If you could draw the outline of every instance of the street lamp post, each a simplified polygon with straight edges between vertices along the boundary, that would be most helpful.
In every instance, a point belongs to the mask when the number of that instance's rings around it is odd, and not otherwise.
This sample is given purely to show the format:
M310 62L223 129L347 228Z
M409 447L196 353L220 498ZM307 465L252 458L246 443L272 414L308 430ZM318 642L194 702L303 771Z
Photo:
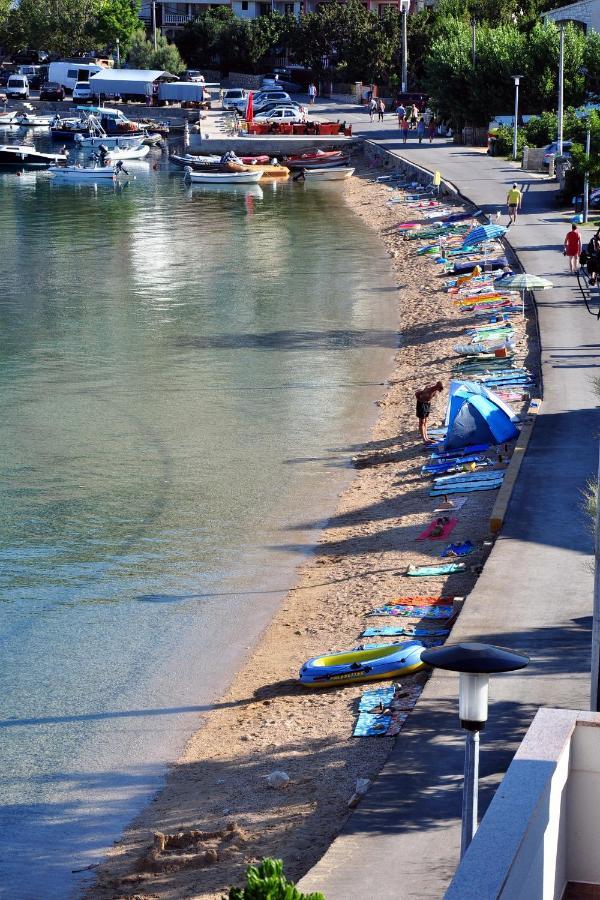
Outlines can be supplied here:
M403 18L403 42L402 65L402 92L405 93L408 89L408 81L407 66L408 58L407 35L407 17L410 7L410 0L399 0L400 8Z
M563 149L564 91L564 22L559 22L560 37L559 48L559 72L558 95L558 105L557 128L558 133L557 146L557 155L562 157Z
M517 153L518 117L519 89L520 79L524 76L516 75L512 75L515 87L515 107L514 116L513 139L513 152L512 156L513 160L517 160Z
M459 673L459 715L461 726L466 732L461 837L461 860L464 855L477 829L478 821L479 732L485 728L488 715L488 687L490 674L517 670L528 665L530 657L496 646L478 643L460 643L426 650L421 655L422 661L433 667Z
M116 40L116 64L117 68L120 68L120 40L118 37Z
M583 201L583 219L584 223L588 221L589 205L589 171L591 142L591 131L589 117L587 121L586 140L586 160L584 178Z
M473 68L475 68L476 62L476 33L477 19L473 18L471 19L472 35L472 62Z

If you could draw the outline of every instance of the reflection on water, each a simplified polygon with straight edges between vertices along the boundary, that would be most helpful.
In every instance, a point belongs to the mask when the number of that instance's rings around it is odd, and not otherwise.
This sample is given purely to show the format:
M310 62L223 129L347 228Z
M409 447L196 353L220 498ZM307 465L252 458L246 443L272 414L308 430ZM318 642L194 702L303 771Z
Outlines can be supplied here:
M260 192L187 189L179 175L139 164L135 181L120 187L52 183L46 175L0 175L0 325L2 333L0 376L1 455L0 586L2 807L0 811L0 883L19 898L67 897L75 882L71 871L93 862L159 783L165 761L173 757L268 619L292 577L297 558L284 545L309 545L315 534L291 532L297 523L321 519L343 484L349 452L327 450L351 445L366 434L380 380L396 343L391 294L380 289L386 258L334 193L304 192L300 186L266 185Z

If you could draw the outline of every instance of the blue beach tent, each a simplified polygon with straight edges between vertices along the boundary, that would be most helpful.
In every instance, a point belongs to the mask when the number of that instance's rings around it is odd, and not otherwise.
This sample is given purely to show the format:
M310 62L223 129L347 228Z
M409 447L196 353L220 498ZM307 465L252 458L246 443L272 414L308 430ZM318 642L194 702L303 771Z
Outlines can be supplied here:
M445 446L446 450L458 449L477 444L499 444L514 439L519 433L508 414L490 399L481 395L468 393L462 397L458 391L451 399L450 419L447 432Z
M452 401L455 396L464 399L467 394L476 394L484 396L506 413L512 422L517 420L518 416L513 409L492 391L483 383L470 381L452 380L449 385L448 402L446 412L445 425L448 426L451 418L453 405Z

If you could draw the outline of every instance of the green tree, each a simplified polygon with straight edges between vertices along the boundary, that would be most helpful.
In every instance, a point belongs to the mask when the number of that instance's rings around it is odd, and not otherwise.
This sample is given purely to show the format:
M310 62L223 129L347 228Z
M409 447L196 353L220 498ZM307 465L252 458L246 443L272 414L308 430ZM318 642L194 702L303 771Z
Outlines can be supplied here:
M216 60L217 48L222 34L236 18L230 7L219 6L204 11L192 22L187 24L176 38L177 47L190 64L196 67L205 67L213 64Z
M119 39L121 53L126 54L140 29L140 23L139 14L141 6L141 0L104 0L99 7L96 19L95 30L97 41L103 46L114 48Z
M27 47L32 48L41 48L63 55L78 53L89 49L94 42L99 0L20 0L19 4L11 7L6 20L6 35L5 40L7 49L14 51Z
M157 47L155 51L153 43L147 40L143 31L138 31L131 44L127 58L128 63L131 68L151 69L168 71L176 75L182 72L186 66L176 46L168 42L167 38L160 34L157 35Z

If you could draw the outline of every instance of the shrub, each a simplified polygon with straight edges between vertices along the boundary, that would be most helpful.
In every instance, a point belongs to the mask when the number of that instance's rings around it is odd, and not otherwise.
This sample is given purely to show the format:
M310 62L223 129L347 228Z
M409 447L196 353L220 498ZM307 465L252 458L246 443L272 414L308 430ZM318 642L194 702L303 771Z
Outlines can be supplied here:
M314 893L307 895L302 893L290 882L286 878L283 872L283 861L266 858L257 866L250 866L246 873L246 884L244 888L238 888L232 887L229 892L228 900L326 900L321 893Z

